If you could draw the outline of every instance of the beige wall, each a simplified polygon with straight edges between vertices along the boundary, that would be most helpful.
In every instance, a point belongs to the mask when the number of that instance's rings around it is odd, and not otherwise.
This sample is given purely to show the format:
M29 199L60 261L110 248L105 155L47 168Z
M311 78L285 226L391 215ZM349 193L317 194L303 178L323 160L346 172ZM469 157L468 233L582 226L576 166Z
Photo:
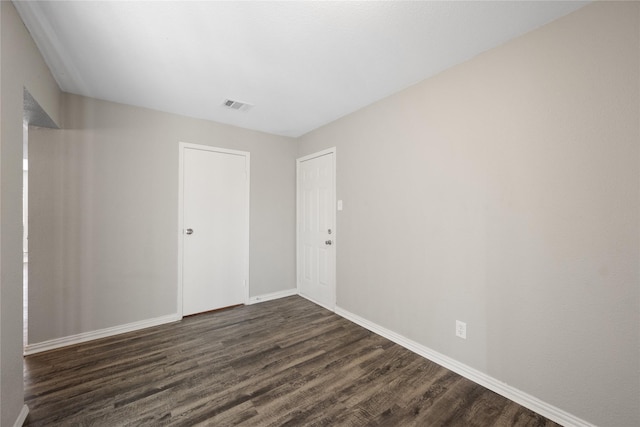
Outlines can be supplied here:
M11 2L2 1L0 5L0 82L1 99L0 110L0 388L0 426L13 425L23 406L22 317L22 152L23 88L27 88L33 97L54 121L60 121L60 91Z
M65 130L31 129L29 137L30 175L30 219L29 344L160 317L177 313L178 187L178 145L180 141L251 152L250 295L256 296L295 288L295 159L297 152L295 140L150 110L65 94Z
M592 423L611 426L640 425L640 297L639 293L640 227L640 124L640 36L640 3L603 3L592 5L300 138L299 156L337 145L337 198L344 200L344 211L338 212L337 305L398 333ZM454 337L455 319L467 322L467 341Z

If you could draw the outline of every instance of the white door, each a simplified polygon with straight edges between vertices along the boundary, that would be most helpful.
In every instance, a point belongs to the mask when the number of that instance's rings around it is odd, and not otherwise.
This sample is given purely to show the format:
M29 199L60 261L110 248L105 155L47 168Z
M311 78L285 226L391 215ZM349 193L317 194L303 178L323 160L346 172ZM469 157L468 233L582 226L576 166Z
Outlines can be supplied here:
M247 299L249 215L249 153L217 149L210 147L182 143L180 147L181 153L181 213L182 267L180 272L182 280L182 315L188 315L244 303Z
M335 254L336 248L335 241L336 237L335 222L335 148L317 154L298 159L297 166L297 222L298 226L297 235L297 261L298 292L303 296L331 310L335 309Z

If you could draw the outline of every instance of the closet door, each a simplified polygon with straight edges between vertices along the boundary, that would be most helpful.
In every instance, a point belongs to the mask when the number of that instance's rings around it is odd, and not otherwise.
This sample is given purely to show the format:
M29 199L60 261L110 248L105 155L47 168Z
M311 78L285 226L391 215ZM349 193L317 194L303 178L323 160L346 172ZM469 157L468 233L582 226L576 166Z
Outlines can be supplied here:
M183 316L245 303L247 298L249 210L249 153L217 149L210 147L185 144L182 148L182 309Z

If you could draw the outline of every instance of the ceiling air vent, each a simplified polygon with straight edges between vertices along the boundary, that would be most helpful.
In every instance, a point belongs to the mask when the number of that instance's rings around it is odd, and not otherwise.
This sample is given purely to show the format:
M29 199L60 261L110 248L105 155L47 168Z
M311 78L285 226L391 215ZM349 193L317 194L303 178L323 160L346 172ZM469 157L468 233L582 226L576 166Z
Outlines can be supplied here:
M226 99L223 104L223 106L229 109L246 112L247 111L253 107L253 105L243 102L233 100L229 99Z

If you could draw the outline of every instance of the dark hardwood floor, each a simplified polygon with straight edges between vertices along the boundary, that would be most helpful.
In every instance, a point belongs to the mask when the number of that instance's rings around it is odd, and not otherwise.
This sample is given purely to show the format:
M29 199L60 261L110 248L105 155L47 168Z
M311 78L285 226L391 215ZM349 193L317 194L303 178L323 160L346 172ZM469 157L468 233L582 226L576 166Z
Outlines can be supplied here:
M288 298L190 317L178 322L25 357L25 400L30 410L25 426L157 426L172 425L321 426L365 426L553 426L551 421L344 319L299 297Z

